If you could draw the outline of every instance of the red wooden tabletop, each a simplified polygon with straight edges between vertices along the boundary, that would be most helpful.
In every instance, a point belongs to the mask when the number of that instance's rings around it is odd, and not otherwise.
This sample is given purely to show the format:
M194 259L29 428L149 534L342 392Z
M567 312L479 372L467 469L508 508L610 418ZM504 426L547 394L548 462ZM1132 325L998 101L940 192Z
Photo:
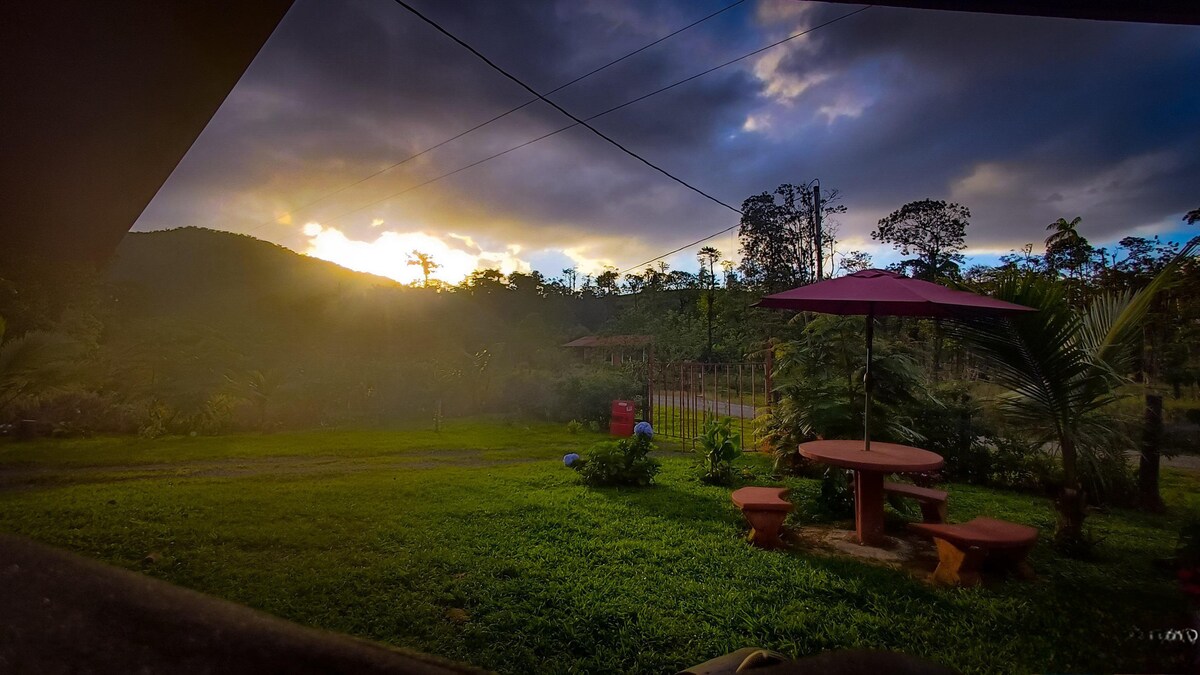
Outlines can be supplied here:
M945 462L940 455L926 450L898 444L872 441L870 450L865 452L863 440L823 440L800 444L799 451L802 456L823 463L850 469L885 473L930 471L940 468Z

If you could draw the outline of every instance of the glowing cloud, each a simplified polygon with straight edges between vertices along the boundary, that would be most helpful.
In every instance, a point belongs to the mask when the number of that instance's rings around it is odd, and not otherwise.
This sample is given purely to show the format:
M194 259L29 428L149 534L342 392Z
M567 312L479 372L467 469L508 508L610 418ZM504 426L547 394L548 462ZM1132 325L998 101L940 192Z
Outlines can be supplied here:
M411 283L424 280L421 267L408 264L414 250L429 255L439 266L431 272L430 277L448 283L459 283L477 269L496 268L507 274L516 271L530 271L530 264L517 257L521 249L516 245L508 245L504 251L494 252L484 251L468 237L452 237L456 240L453 246L437 236L422 232L406 232L384 231L371 241L352 239L338 229L312 222L305 225L302 231L309 241L305 254L332 262L351 269L387 277L403 283ZM470 242L465 251L463 244Z
M814 72L801 75L786 71L781 65L788 54L787 51L780 50L766 53L754 63L754 75L766 85L765 95L778 101L788 103L802 94L808 89L829 79L831 75L827 73Z
M590 256L585 253L590 247L585 245L581 246L571 247L563 249L563 254L570 258L580 273L596 275L604 272L607 267L616 267L615 263L611 258L603 257L594 257Z

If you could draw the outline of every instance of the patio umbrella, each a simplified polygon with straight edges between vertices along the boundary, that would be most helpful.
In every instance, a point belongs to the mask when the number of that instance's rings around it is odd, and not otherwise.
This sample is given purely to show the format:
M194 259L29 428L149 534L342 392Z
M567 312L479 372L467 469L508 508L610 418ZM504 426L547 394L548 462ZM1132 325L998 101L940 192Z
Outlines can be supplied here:
M870 424L872 391L871 368L874 320L876 316L959 317L1002 316L1031 311L1035 309L968 292L951 289L937 284L907 277L889 271L869 269L838 278L834 278L764 297L755 306L767 308L801 310L844 315L863 315L867 316L866 331L867 360L864 378L865 396L864 423L864 450L870 450Z

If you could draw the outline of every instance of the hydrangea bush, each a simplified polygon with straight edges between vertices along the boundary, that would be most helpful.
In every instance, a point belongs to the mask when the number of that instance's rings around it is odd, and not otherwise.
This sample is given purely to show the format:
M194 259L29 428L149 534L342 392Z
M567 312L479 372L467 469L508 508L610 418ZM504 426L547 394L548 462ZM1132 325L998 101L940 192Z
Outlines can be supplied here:
M621 485L644 486L651 484L660 467L659 463L647 455L654 447L652 443L653 429L649 423L643 421L635 425L633 437L619 440L599 443L591 448L585 460L573 452L564 457L564 464L579 472L584 483L591 486L617 486Z

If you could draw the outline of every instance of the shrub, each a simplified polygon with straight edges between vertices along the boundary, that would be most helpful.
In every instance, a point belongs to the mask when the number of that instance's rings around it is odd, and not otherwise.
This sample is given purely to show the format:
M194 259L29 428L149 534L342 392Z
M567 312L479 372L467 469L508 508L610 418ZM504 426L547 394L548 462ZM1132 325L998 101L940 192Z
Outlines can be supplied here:
M635 433L634 437L600 443L592 447L587 458L574 461L569 466L579 472L584 483L591 486L614 486L618 485L645 486L651 484L660 467L657 461L647 456L652 447L652 433Z
M698 449L703 473L701 480L706 483L717 485L729 485L733 479L732 461L742 454L740 433L732 429L733 419L726 417L719 421L715 419L709 419L703 427L699 438L700 444Z
M995 486L1023 490L1042 490L1054 486L1061 485L1061 469L1053 456L1043 450L1040 443L1022 438L1016 435L1000 433L987 438L985 442L990 446L988 476L988 483Z
M497 410L504 413L509 413L546 419L558 419L562 421L579 417L575 414L559 415L556 393L560 384L560 379L548 371L533 370L508 373L500 383Z
M576 435L582 430L583 424L576 420L572 418L567 424L567 432L572 435Z
M642 382L630 372L617 368L591 368L579 367L562 374L544 370L534 370L508 373L501 382L491 407L499 412L563 422L570 420L597 422L597 428L608 423L612 400L632 399L642 392Z
M238 406L239 402L235 397L222 393L218 393L209 397L202 407L189 421L193 431L204 434L216 435L230 431L234 425L234 412Z
M57 437L86 436L96 433L131 433L139 428L139 409L135 406L119 401L111 394L106 395L81 389L70 389L19 400L0 415L0 422L6 422L16 425L22 420L35 420L47 429L50 434Z
M988 482L991 460L985 438L992 432L984 424L981 409L962 384L946 384L933 389L930 400L920 402L911 409L912 430L923 439L920 447L941 455L945 461L940 473L944 479L979 484Z
M160 402L151 402L146 408L142 423L138 430L138 435L144 438L157 438L167 434L174 414L168 406Z
M817 505L819 513L830 518L844 518L854 516L853 471L829 466L824 472L821 481L820 491L817 498Z
M1128 507L1134 506L1137 501L1138 493L1135 469L1129 462L1121 446L1107 448L1105 452L1094 452L1092 456L1083 458L1079 471L1080 479L1085 489L1088 502L1092 504Z
M562 376L554 383L552 395L553 402L548 406L549 414L560 421L572 419L596 421L599 427L607 423L611 414L611 404L612 400L632 399L642 392L642 384L633 374L623 369L604 368L600 369L576 369Z

